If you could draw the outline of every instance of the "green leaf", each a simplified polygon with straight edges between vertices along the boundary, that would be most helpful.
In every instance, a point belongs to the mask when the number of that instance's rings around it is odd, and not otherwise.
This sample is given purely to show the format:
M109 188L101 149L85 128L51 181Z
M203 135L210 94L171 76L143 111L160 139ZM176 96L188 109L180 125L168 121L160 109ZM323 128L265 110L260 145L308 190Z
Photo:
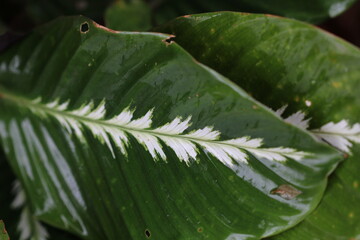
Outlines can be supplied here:
M7 232L5 228L5 225L3 221L1 219L0 222L0 240L8 240L10 239Z
M70 239L75 240L76 238L68 233L58 230L39 222L34 216L26 201L24 189L21 189L20 183L16 179L10 167L6 161L5 157L2 151L0 151L0 187L3 191L0 195L0 201L1 205L0 212L0 216L7 224L7 230L11 233L12 239L25 240L61 240L65 239L70 240ZM14 183L16 183L16 191L14 191Z
M295 0L223 0L187 0L179 1L165 0L160 3L156 10L156 17L160 23L162 23L173 18L186 14L189 14L218 11L236 11L256 13L268 13L310 22L318 23L328 18L332 18L342 13L352 5L357 0L305 0L301 1Z
M148 4L147 4L142 0L131 0L129 3L124 0L119 0L107 8L105 15L105 20L106 26L110 28L115 30L128 31L145 31L150 29L152 25L151 24L151 10Z
M274 109L278 109L283 106L288 105L285 115L288 122L297 123L306 128L310 122L310 129L315 135L350 155L348 159L341 165L331 177L329 187L321 204L314 213L307 218L300 226L282 235L281 239L356 239L360 234L360 210L359 206L360 194L358 169L360 169L360 96L358 90L360 86L360 53L359 49L342 40L319 29L303 23L291 20L261 15L250 15L235 13L213 13L179 18L165 26L162 30L176 35L176 42L190 52L196 59L223 74L242 87L258 100ZM307 122L304 118L311 118Z
M167 35L152 33L117 33L101 26L84 17L61 18L39 29L0 56L0 106L2 110L0 117L0 140L12 167L23 184L36 217L46 223L72 232L86 239L221 239L256 239L282 231L298 223L318 204L325 188L326 178L340 160L340 154L300 129L284 122L271 111L255 101L233 83L196 61Z
M277 236L270 238L272 240L293 240L304 238L312 240L313 239L328 239L332 240L355 239L353 240L359 239L360 229L360 215L359 200L360 196L358 171L360 167L359 159L360 153L360 146L358 144L353 147L353 155L337 168L335 172L330 178L329 185L327 189L323 200L319 207L301 223L296 227Z

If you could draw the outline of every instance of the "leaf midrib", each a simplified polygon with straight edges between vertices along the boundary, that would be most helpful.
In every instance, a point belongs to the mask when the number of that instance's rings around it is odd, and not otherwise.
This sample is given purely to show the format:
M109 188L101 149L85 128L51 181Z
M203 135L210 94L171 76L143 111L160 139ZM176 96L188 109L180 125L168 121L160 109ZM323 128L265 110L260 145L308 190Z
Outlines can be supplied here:
M339 136L359 136L360 134L349 134L341 133L331 132L327 132L316 130L312 130L310 131L316 134L332 135Z
M265 149L262 147L257 148L246 146L240 146L224 142L225 140L208 140L195 138L187 136L182 134L172 135L160 132L155 131L150 129L145 129L133 128L121 125L112 124L107 122L103 119L98 120L84 117L74 114L73 114L68 111L61 111L47 107L46 105L39 103L35 103L31 101L26 98L11 93L0 87L0 98L6 99L11 101L22 107L25 106L25 107L30 109L32 107L26 107L27 106L31 106L40 109L44 112L49 113L49 115L58 115L78 120L80 122L88 122L96 124L101 126L113 128L119 128L126 132L136 131L134 132L141 132L152 135L161 136L172 138L179 138L186 139L193 142L201 142L215 144L225 145L246 150L247 149L252 149L256 150ZM266 150L271 150L267 148Z

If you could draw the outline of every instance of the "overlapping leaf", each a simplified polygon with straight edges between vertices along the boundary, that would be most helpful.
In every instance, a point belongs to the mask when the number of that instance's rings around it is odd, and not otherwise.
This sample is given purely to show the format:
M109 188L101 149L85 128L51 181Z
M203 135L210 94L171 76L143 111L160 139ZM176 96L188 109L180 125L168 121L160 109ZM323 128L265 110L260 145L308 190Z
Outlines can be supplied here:
M305 0L301 1L293 0L224 0L187 0L179 1L165 0L157 4L157 8L156 15L160 22L164 22L171 19L182 15L218 11L235 11L257 13L268 13L310 22L318 23L328 18L332 18L342 13L353 4L357 0Z
M233 13L213 13L208 14L189 16L178 19L163 27L164 31L176 35L176 41L200 61L220 72L245 89L260 101L274 109L279 109L278 114L284 113L285 121L301 128L310 130L321 139L342 151L348 159L342 164L330 178L330 184L322 202L315 212L296 228L282 235L279 239L357 239L360 235L360 208L358 203L360 199L359 176L360 163L359 144L360 102L359 92L360 86L360 53L359 49L321 30L303 23L291 20L268 16ZM288 106L287 110L282 106Z
M234 84L210 69L198 63L180 47L170 41L167 35L151 33L116 33L82 17L60 19L37 30L27 38L0 56L1 111L0 120L1 143L13 168L27 193L36 217L46 223L72 232L85 239L227 239L231 238L256 239L281 231L294 225L304 218L319 202L326 183L326 177L340 161L339 153L299 129L284 122L270 110L257 103Z

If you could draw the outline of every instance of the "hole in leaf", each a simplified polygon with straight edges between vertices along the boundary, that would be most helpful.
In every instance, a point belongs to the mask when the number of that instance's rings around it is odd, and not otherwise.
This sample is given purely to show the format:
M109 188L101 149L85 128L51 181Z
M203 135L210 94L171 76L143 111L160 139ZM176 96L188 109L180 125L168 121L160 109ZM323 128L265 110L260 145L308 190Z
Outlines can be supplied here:
M149 238L151 237L151 232L147 229L146 228L145 233L146 237Z
M171 43L175 42L175 40L176 36L174 35L170 35L169 37L163 40L162 40L167 46L173 44Z
M86 22L85 22L81 24L80 29L81 33L87 33L89 30L89 24Z

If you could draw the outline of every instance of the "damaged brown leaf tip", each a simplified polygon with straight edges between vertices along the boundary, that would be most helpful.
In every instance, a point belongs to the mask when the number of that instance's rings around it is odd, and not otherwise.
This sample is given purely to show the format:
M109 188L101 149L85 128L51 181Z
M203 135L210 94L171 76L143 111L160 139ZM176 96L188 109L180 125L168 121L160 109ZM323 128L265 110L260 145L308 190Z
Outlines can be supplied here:
M7 232L5 228L5 225L3 221L1 219L0 221L0 239L4 239L8 240L10 239Z
M163 40L162 40L167 46L173 44L171 43L175 42L175 37L177 36L173 35L170 35L169 37Z
M277 188L273 189L270 193L274 195L277 195L287 200L291 200L295 198L302 193L301 191L289 185L281 185Z

